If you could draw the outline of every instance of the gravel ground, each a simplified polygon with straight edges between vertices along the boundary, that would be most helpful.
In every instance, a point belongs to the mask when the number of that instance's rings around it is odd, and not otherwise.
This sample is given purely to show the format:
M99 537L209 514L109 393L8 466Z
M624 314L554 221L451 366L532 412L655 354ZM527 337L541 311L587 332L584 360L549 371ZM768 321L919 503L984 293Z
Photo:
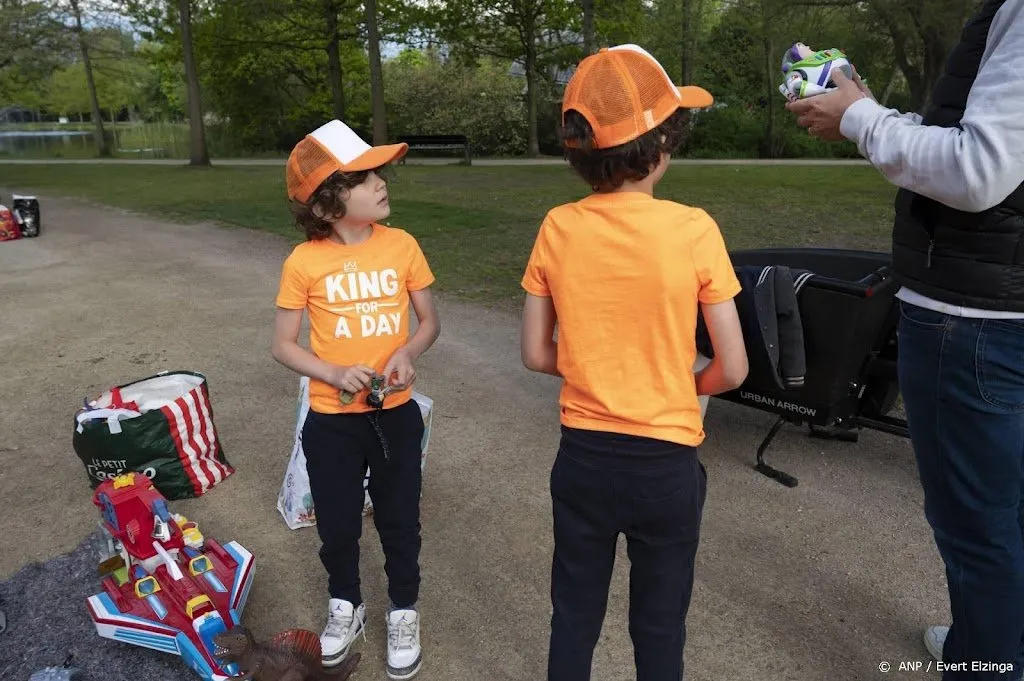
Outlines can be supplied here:
M86 599L101 590L99 577L96 570L101 539L97 532L88 536L71 552L46 561L25 566L10 579L0 584L0 602L8 620L8 628L0 637L0 679L7 681L26 681L36 672L48 667L60 667L69 661L69 667L79 669L74 681L193 681L197 679L178 657L112 641L98 636L86 606Z

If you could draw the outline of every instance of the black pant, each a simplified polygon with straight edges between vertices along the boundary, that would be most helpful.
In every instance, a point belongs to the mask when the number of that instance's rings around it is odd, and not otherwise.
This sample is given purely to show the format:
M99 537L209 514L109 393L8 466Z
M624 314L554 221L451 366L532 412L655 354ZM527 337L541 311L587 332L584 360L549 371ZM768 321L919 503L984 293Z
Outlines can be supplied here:
M374 520L383 548L391 602L397 608L409 608L417 602L420 581L419 556L421 545L419 507L421 491L421 447L424 425L417 402L410 400L401 406L381 411L378 422L389 447L389 460L385 461L383 448L367 414L323 414L309 410L302 432L302 445L306 459L318 530L322 543L320 556L329 576L330 597L351 601L357 608L361 603L359 562L364 500L364 478L368 465L370 471L369 492L374 508Z
M638 681L679 681L683 676L683 654L686 617L692 593L695 560L706 490L706 474L694 448L644 438L563 428L561 445L551 475L555 542L551 590L553 609L548 672L548 681L589 681L593 654L603 623L619 533L626 534L630 564L629 629L633 645Z

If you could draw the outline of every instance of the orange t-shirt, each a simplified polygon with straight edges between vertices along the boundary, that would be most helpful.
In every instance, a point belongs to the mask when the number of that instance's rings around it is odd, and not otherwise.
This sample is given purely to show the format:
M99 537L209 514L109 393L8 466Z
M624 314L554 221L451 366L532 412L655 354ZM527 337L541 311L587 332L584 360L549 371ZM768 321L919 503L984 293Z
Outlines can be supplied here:
M530 295L553 298L558 324L557 368L565 380L560 393L561 421L567 427L623 433L693 446L699 445L705 438L693 371L696 355L696 325L699 303L712 304L731 300L741 289L716 222L705 211L637 192L619 192L593 195L549 211L540 229L521 285Z
M434 282L434 276L415 238L403 230L374 224L371 236L361 244L343 245L329 239L310 241L298 245L284 262L276 304L285 309L306 309L310 319L310 348L319 359L342 366L362 364L381 374L393 353L408 341L410 320L409 292L426 288ZM340 403L340 390L317 379L310 379L310 408L320 413L352 413L372 410L365 402L365 390L348 405ZM388 394L384 408L397 407L411 398L412 388Z

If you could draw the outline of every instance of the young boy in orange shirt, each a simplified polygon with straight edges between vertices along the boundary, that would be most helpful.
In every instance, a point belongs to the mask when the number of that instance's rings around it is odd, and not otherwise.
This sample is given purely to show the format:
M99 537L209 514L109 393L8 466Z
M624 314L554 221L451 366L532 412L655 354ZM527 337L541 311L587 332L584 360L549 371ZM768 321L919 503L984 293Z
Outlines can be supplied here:
M685 629L706 489L706 473L695 448L705 439L699 397L737 388L747 376L747 359L734 298L741 289L716 222L704 210L652 197L684 132L683 109L711 106L712 96L697 86L677 88L654 57L632 44L599 51L581 62L566 89L562 107L563 136L568 162L595 192L579 201L551 209L541 225L522 283L527 293L522 326L522 357L528 369L561 377L561 444L550 476L555 541L551 579L552 615L548 670L548 681L588 681L594 652L603 624L618 535L625 533L631 565L629 623L638 681L679 681L683 676ZM715 358L695 375L697 311L705 316Z
M335 666L345 660L356 637L364 632L366 609L360 593L359 554L366 469L370 468L369 492L374 508L374 520L384 550L389 588L387 675L393 679L411 679L421 666L419 615L415 607L419 587L421 448L424 425L418 405L411 398L415 362L437 339L440 325L429 287L435 279L416 240L405 231L378 224L391 213L382 168L406 154L406 144L370 147L342 122L334 120L310 134L294 148L287 165L287 188L297 226L305 232L308 241L296 247L283 264L272 355L280 363L310 378L310 408L301 435L322 546L319 554L329 576L328 622L320 638L324 666ZM380 408L368 404L368 387L373 376L384 376L390 390ZM309 313L311 353L297 343L304 310ZM409 303L418 317L418 329L409 338Z

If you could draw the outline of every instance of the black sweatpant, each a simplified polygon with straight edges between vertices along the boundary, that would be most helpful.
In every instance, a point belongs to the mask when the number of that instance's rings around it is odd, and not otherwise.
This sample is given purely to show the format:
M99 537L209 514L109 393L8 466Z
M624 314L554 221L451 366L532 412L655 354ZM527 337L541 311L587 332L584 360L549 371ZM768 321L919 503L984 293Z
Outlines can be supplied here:
M419 506L421 490L421 444L424 426L419 406L413 399L399 406L381 411L378 422L389 446L389 460L385 461L383 449L369 416L365 414L323 414L309 410L302 432L302 445L306 459L318 530L321 541L320 557L329 577L330 597L351 601L357 608L361 603L359 563L364 500L363 482L368 465L370 471L369 492L374 508L373 516L383 549L391 602L396 608L405 609L416 604L420 582L419 557L421 545Z
M550 476L554 526L554 551L551 581L552 615L548 675L548 681L589 681L593 654L602 629L618 536L625 533L630 563L629 624L638 681L680 681L683 677L683 654L686 617L692 593L695 559L706 492L706 474L694 448L646 438L562 427L562 442Z

